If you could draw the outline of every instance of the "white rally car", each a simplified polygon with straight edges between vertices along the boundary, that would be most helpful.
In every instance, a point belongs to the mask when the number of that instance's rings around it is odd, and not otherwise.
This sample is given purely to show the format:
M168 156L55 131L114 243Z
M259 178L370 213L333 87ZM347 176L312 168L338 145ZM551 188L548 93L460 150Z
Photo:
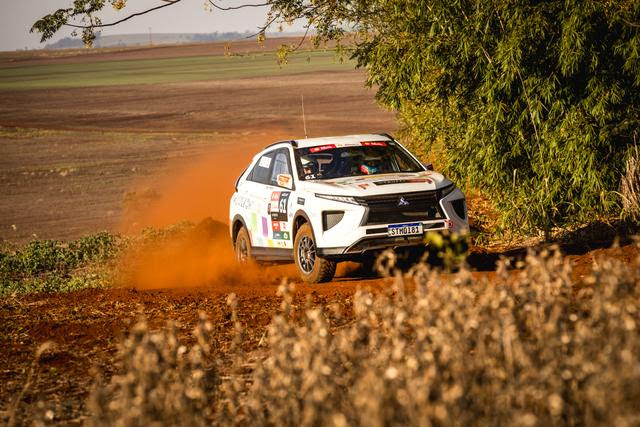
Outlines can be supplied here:
M369 134L284 141L272 144L256 155L250 165L237 180L235 192L230 201L230 233L238 261L295 262L303 280L312 283L330 281L334 275L337 262L347 260L365 262L373 258L376 253L387 248L424 248L424 235L427 231L446 230L463 233L469 229L465 196L451 181L422 164L398 142L388 135Z

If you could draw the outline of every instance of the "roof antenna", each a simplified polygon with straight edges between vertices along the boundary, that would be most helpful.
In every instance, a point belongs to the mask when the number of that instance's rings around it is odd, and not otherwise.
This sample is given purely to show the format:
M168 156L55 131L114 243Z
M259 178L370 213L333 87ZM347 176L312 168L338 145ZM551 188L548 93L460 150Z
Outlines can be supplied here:
M301 95L302 114L302 115L304 130L305 139L308 137L307 134L306 120L305 116L304 105L304 97L302 93Z

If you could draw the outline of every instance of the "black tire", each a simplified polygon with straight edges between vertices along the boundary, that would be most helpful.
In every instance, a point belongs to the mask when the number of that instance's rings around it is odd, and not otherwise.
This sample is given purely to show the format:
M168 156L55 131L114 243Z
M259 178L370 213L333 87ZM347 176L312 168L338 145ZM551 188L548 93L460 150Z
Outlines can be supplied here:
M234 248L236 260L239 264L246 264L252 261L251 254L251 244L249 235L247 231L244 226L239 230L234 243Z
M307 224L303 224L296 234L294 242L294 258L296 266L301 277L306 283L321 283L330 281L335 274L336 267L336 263L326 259L317 255L316 250L315 241L311 227Z
M360 273L365 277L372 278L379 277L379 273L376 268L376 261L379 254L377 253L366 256L360 260Z

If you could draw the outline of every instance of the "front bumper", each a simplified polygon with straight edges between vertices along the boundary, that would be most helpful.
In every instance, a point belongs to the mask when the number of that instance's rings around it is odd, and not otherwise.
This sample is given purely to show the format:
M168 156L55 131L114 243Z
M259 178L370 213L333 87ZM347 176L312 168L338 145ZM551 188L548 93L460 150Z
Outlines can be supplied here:
M316 233L318 240L317 250L319 255L327 258L344 259L357 258L361 255L386 249L416 246L424 246L426 232L445 231L463 234L469 231L466 203L464 203L464 196L460 190L456 190L438 201L442 218L429 220L413 221L422 223L424 232L420 235L406 236L388 236L388 226L392 224L375 224L367 225L363 224L368 212L365 208L355 206L346 212L343 220L330 230L324 231L320 226L313 228L322 232Z

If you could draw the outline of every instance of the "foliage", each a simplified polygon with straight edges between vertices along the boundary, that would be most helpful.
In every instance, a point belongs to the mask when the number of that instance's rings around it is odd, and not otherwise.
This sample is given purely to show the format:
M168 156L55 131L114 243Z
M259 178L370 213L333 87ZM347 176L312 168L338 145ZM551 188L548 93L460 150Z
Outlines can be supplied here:
M32 292L43 291L47 292L62 291L69 291L89 287L101 287L107 284L107 262L115 258L120 248L120 242L118 236L105 232L81 238L68 244L53 240L32 241L21 248L16 250L7 247L0 250L0 295L17 292Z
M443 277L422 264L413 269L409 278L395 274L390 292L377 294L359 290L353 297L353 313L344 313L337 307L310 307L300 310L293 304L293 286L285 282L281 285L282 311L272 319L265 338L267 349L249 353L239 345L243 329L234 312L237 302L232 294L229 299L236 338L231 348L237 356L229 375L219 375L219 382L206 379L217 372L198 357L194 366L191 354L206 346L200 339L192 350L180 349L173 326L161 335L138 325L123 344L122 369L107 386L98 383L91 398L93 424L136 425L137 418L172 425L181 412L190 423L224 425L480 425L637 424L640 389L640 259L632 265L601 258L581 288L572 281L572 266L555 250L528 254L523 270L511 275L502 262L492 283L475 280L469 271ZM202 405L214 410L210 413L191 409ZM211 342L211 353L216 353L216 342Z
M446 172L469 187L481 188L491 196L502 213L503 223L523 231L543 230L547 235L553 228L592 220L594 215L618 214L622 205L618 191L640 120L640 1L599 1L533 2L409 0L341 2L335 9L328 10L333 1L313 1L314 8L304 10L319 28L319 36L328 38L344 34L344 23L351 23L357 37L353 55L368 72L370 85L378 88L377 97L383 104L396 110L405 126L404 134L416 144L438 152ZM288 10L288 0L273 2L285 14L300 14L300 9Z

